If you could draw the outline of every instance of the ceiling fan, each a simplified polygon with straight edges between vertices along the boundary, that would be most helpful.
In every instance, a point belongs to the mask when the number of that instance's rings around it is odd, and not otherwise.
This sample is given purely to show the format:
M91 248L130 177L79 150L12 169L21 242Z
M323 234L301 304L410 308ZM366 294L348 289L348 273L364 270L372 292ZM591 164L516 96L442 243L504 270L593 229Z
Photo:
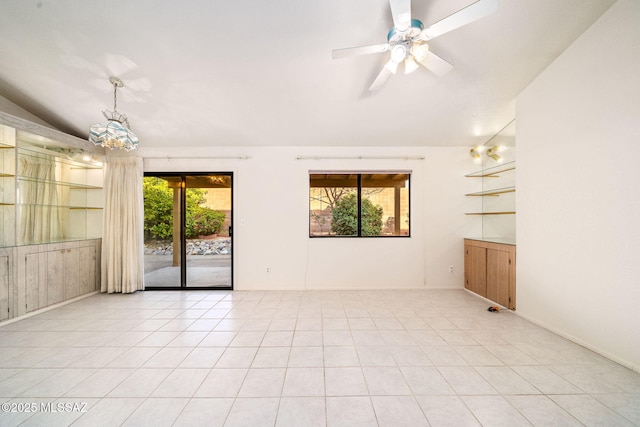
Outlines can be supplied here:
M387 34L387 43L381 44L332 50L333 59L390 51L390 59L384 66L369 88L370 92L380 89L390 76L396 72L400 63L404 63L405 75L417 70L420 64L438 76L444 75L453 68L451 64L429 50L428 41L491 14L497 10L499 0L479 0L426 28L420 20L411 18L411 0L389 0L394 25Z

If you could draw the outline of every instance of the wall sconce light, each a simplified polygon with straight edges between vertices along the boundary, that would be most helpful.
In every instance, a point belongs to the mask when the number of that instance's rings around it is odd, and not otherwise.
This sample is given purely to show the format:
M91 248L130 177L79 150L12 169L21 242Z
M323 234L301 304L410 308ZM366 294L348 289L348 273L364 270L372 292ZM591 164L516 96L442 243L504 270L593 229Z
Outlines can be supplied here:
M499 153L503 152L506 148L502 145L497 145L486 148L486 156L490 158L499 163L503 162L503 157ZM474 147L470 149L470 154L473 159L474 163L482 163L482 153L485 152L485 145L474 146Z
M484 150L484 146L476 146L472 148L471 147L470 154L473 159L474 163L481 163L482 159L482 153Z
M499 163L500 163L504 160L502 156L498 154L504 150L504 146L498 145L500 146L493 146L488 149L486 153L487 156L491 158L495 161Z

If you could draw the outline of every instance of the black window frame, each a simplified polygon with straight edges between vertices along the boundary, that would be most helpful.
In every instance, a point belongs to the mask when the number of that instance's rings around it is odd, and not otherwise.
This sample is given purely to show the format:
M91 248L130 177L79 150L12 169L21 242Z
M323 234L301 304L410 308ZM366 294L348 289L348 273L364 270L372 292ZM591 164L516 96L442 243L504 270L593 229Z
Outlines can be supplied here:
M367 238L410 238L412 226L411 221L411 194L412 190L411 181L412 171L408 170L368 170L366 171L309 171L309 198L311 201L311 189L313 188L311 182L313 175L325 174L326 175L343 175L345 174L356 175L356 186L357 208L358 215L357 218L357 235L346 235L328 234L326 235L312 234L312 227L311 202L308 202L309 238ZM408 225L407 234L362 235L362 189L363 175L371 175L373 174L399 174L407 176L406 182L408 186L407 201L407 219Z

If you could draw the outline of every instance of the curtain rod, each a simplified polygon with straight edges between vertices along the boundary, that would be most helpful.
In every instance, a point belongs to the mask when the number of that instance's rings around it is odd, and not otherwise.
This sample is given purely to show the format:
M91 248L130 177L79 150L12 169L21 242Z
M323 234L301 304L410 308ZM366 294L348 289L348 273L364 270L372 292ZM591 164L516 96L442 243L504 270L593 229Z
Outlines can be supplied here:
M423 160L426 158L422 156L362 156L340 157L333 157L311 156L298 156L295 160Z
M184 160L217 159L225 159L246 160L251 158L248 156L217 156L195 157L191 156L187 157L176 156L178 157L170 156L163 157L143 157L143 160L165 160L169 161L174 160Z

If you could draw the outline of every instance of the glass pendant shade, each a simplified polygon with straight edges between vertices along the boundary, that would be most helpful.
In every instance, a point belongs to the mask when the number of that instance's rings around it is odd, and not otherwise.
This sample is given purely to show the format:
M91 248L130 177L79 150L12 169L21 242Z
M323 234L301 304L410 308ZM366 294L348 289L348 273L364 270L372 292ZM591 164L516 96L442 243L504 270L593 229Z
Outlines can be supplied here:
M114 111L105 110L103 113L107 121L95 124L90 127L89 141L95 145L114 150L120 150L131 151L137 149L139 141L137 135L130 130L127 116L116 111L117 99L117 89L124 86L123 82L119 79L115 77L110 77L110 81L114 87Z
M108 120L103 122L92 125L90 129L89 140L93 144L110 149L118 149L128 151L137 150L139 141L137 136L121 122L115 119L111 119L105 114Z

